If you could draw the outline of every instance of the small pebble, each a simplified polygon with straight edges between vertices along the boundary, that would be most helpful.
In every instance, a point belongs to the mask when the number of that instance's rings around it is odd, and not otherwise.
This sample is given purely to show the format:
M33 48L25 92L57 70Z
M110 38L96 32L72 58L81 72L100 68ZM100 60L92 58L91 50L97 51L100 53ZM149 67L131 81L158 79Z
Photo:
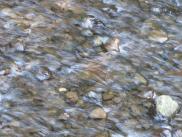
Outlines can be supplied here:
M62 87L57 90L60 92L66 92L68 90L66 88Z
M68 113L64 113L59 116L59 120L68 120L69 116L70 117Z

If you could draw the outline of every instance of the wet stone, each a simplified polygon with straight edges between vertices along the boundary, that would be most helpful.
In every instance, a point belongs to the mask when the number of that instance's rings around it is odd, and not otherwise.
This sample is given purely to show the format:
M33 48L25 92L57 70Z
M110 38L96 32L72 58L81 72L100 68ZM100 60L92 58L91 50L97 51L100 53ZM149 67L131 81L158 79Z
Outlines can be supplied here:
M59 116L59 120L68 120L70 116L68 115L70 114L64 113Z
M179 107L178 103L169 96L167 95L162 95L158 97L157 96L156 103L156 108L157 112L166 117L170 117L174 115L177 111L179 108Z
M76 103L77 102L79 98L77 93L76 92L70 91L71 92L67 92L66 95L65 95L69 102L74 103Z
M67 90L67 89L63 87L60 87L58 90L60 93L68 91Z
M114 38L113 38L108 41L107 42L106 44L102 46L103 50L107 52L110 51L115 51L119 52L121 50L119 49L120 39L116 37ZM103 42L103 44L104 44L104 43Z
M49 70L46 68L40 68L38 71L37 69L36 78L41 81L47 80L51 78L51 74Z
M3 69L5 70L0 70L0 77L2 75L6 75L10 74L10 69Z
M98 133L93 137L110 137L110 136L108 132L104 132L102 133Z
M8 16L12 18L16 18L17 16L13 10L9 8L5 8L1 10L1 14L5 15L3 16Z
M16 43L15 45L16 51L21 51L21 52L25 50L25 46L21 43Z
M107 115L105 111L101 108L95 108L94 111L93 109L89 115L90 118L95 119L106 119L107 117Z
M166 32L162 31L163 30L157 31L159 30L155 30L151 31L148 35L150 36L148 36L149 40L155 41L156 42L163 43L168 40L168 36L167 36Z
M182 130L178 130L174 132L173 137L182 137Z
M142 84L146 85L147 84L147 80L140 74L137 73L134 78L135 78L135 83L138 84Z
M25 18L29 20L32 20L37 16L33 13L29 13L25 15Z
M85 18L81 24L82 27L85 28L92 28L94 25L94 23L92 19L90 18Z
M102 98L103 98L103 102L104 101L112 100L115 96L115 94L111 91L103 93Z
M93 91L89 91L91 92L88 92L86 96L83 97L83 100L87 102L93 103L99 105L103 104L102 103L102 97L100 93L97 93Z
M109 38L106 36L98 36L96 37L95 38L93 42L95 47L96 46L101 46L102 44L106 44L108 42Z
M92 30L91 32L88 28L87 30L83 30L81 33L83 36L90 37L93 35Z
M113 134L112 133L111 137L125 137L123 135L119 134L115 134L117 133Z
M170 136L177 137L181 137L182 120L181 111L174 110L174 102L178 102L178 108L181 108L181 92L182 60L181 35L182 20L180 4L182 0L82 0L0 0L0 114L0 137L61 137L65 136L78 137L154 137L166 137ZM160 105L156 109L157 96L162 94L173 95L177 100L172 103L168 100ZM163 124L170 125L170 129Z

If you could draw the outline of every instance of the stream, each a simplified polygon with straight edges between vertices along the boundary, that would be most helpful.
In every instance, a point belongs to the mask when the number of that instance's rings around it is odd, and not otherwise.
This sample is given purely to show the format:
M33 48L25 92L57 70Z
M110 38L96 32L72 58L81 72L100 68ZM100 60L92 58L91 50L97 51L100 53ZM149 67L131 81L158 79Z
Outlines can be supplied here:
M0 137L113 137L182 137L182 25L182 0L0 0ZM178 103L179 109L170 119L160 115L156 112L155 97L166 94Z

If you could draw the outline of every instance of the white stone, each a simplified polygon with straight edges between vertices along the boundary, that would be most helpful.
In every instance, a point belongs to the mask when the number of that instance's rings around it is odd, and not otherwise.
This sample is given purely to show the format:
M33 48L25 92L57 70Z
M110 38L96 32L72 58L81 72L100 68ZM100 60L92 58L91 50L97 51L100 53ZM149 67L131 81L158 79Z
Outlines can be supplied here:
M59 92L66 92L68 90L66 88L62 87L60 89L59 87Z
M166 117L170 117L176 113L179 107L178 103L171 98L170 96L166 95L162 95L158 97L157 96L156 103L156 108L157 112Z

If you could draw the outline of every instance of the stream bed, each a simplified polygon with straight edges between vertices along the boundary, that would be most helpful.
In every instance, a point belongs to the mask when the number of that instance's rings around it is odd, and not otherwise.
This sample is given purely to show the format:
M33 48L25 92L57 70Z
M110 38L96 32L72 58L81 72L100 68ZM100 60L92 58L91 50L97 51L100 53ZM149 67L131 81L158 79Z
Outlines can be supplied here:
M182 0L69 0L0 0L0 137L108 137L182 137L182 25ZM159 114L156 109L156 98L162 95L166 95L171 97L179 106L177 111L171 117L166 117Z

